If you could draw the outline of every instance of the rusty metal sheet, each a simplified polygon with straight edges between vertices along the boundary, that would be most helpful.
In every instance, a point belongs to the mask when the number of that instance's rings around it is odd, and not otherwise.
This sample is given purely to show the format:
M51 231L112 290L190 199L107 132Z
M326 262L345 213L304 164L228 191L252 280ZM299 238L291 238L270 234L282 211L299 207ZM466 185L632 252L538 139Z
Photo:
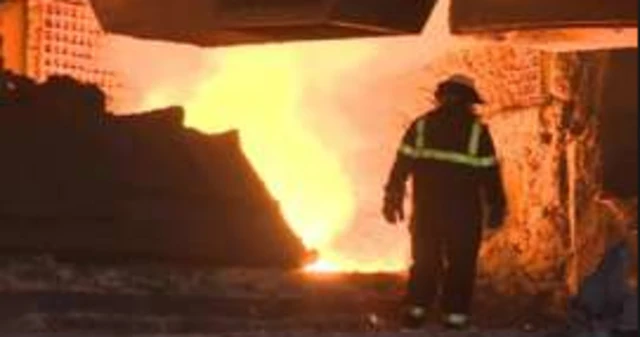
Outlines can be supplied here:
M189 43L202 46L219 46L251 43L380 36L420 33L434 5L436 0L362 0L156 0L152 2L145 0L90 0L103 29L107 32L137 37L168 41Z

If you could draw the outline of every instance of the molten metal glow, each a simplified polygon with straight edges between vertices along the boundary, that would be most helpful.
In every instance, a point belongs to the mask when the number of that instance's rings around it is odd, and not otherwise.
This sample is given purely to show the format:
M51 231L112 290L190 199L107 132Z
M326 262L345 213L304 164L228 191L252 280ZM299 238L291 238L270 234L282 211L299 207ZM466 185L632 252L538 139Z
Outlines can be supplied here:
M401 270L404 265L402 257L397 255L397 247L387 247L385 252L374 251L385 241L378 239L380 230L400 232L381 223L377 204L357 205L357 194L369 193L372 200L379 200L382 175L374 176L379 171L386 171L388 167L376 167L375 163L354 151L364 140L346 123L362 121L346 119L348 113L335 100L341 89L350 87L342 83L344 74L355 71L359 64L375 56L379 44L363 41L351 45L326 43L322 45L296 44L269 46L233 47L206 52L202 51L205 65L200 70L205 74L183 92L172 86L157 85L145 91L140 108L146 109L180 103L186 110L186 125L207 132L219 132L238 128L244 152L273 195L280 203L284 216L294 231L308 248L319 252L319 259L305 269L316 271L364 271ZM369 118L365 113L374 110L364 101L351 113ZM333 90L324 102L310 87L315 87L320 91ZM342 62L317 64L315 69L309 69L313 62L340 58ZM373 214L374 220L357 215L359 208ZM371 178L365 181L372 193L354 185L362 185L362 177ZM387 145L394 147L397 139L390 139ZM382 153L376 152L367 156L377 158ZM349 242L339 247L338 240ZM375 212L366 208L375 206ZM375 151L380 150L371 142Z
M308 249L315 249L319 254L319 259L305 269L316 271L373 271L402 269L404 263L395 246L383 253L371 251L381 243L374 234L383 230L399 232L382 224L378 212L367 211L367 206L379 209L378 205L357 205L358 194L371 193L355 186L364 177L375 179L372 183L365 181L373 191L372 199L379 200L380 186L383 182L375 174L381 169L353 151L365 140L349 125L348 114L337 101L342 89L350 87L342 77L375 56L379 45L370 41L361 41L349 46L341 43L297 44L224 48L210 51L162 48L160 53L173 55L173 62L184 62L180 67L202 74L190 80L176 79L174 83L166 83L166 78L176 75L162 75L159 81L144 89L134 110L143 110L176 104L184 106L186 114L185 125L207 132L221 132L238 128L243 150L271 193L279 202L286 220ZM374 220L355 220L363 210L373 213ZM371 110L368 103L362 102L354 113L363 114ZM146 69L146 75L155 76L168 69ZM338 247L340 239L350 242ZM166 64L166 68L173 68L176 64ZM334 59L341 62L321 62ZM371 142L375 151L380 150Z
M308 265L304 268L306 270L305 271L317 273L333 272L337 272L342 270L344 268L341 266L324 260L320 260L318 261Z
M192 95L184 101L187 125L208 132L220 132L232 129L239 129L243 150L272 193L280 202L286 219L308 248L325 251L332 240L347 226L354 211L354 197L349 179L334 152L327 148L305 125L301 113L305 109L300 105L301 89L300 75L303 70L293 54L267 48L231 48L215 58L217 70L213 76L202 79ZM149 92L145 104L149 106L159 106L169 103L165 92Z
M391 272L401 272L405 270L405 262L396 256L384 258L388 254L384 253L379 258L369 259L368 263L366 259L359 259L343 252L332 249L326 249L318 261L308 265L303 270L316 273L326 273L346 271L367 272L376 272L380 271ZM368 253L375 257L376 251L369 251ZM372 240L365 237L364 240Z
M419 36L383 39L365 39L248 46L207 50L181 45L113 37L106 59L127 76L124 80L135 94L125 111L139 111L177 104L185 107L187 125L208 132L220 132L238 128L244 152L272 194L280 203L285 218L307 247L318 251L319 259L304 270L317 272L344 271L369 272L405 270L407 265L408 239L405 225L394 227L385 224L380 213L383 185L404 127L416 115L422 113L424 96L417 84L406 81L404 76L418 72L428 59L440 55L451 46L447 33L446 19L447 1L438 4L430 20L431 29ZM421 41L429 41L429 46L422 45Z

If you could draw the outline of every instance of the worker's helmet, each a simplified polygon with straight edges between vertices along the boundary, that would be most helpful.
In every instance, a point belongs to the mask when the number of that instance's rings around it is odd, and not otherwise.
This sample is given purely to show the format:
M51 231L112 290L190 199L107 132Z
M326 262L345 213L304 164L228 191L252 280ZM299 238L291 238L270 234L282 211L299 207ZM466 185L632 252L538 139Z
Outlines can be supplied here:
M475 87L474 80L466 75L460 74L454 74L442 82L438 84L436 92L436 96L437 96L449 93L454 93L459 95L464 98L468 102L475 104L483 104L484 102L477 91Z

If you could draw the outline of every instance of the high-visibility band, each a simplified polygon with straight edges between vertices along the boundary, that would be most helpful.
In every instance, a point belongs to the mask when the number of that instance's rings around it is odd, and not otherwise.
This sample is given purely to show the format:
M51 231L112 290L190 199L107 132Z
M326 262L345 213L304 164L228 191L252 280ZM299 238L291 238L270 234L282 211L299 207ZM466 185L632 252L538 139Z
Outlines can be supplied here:
M465 153L428 148L425 145L425 119L422 118L417 121L416 126L415 147L405 144L402 145L399 152L412 158L419 159L431 159L461 164L476 167L490 167L496 165L496 160L494 156L482 157L477 156L479 148L480 138L482 131L480 124L476 122L472 124L468 142L467 153Z
M477 155L479 147L481 133L482 131L480 124L476 122L474 122L471 127L471 131L469 139L468 148L468 154L473 155ZM425 148L425 130L424 132L425 125L425 121L422 117L416 124L416 136L415 147L418 149Z
M424 137L425 131L424 133L425 120L422 118L417 122L416 127L416 141L415 145L417 149L425 148L424 147L425 139L424 141L425 135Z
M400 153L415 159L431 159L467 165L474 167L490 167L496 165L496 160L494 156L482 157L473 156L468 154L451 151L446 151L426 148L420 149L416 149L410 146L403 144L399 150Z
M480 123L474 122L472 126L471 133L468 146L468 154L475 156L477 155L479 147L480 138L482 130L479 124Z

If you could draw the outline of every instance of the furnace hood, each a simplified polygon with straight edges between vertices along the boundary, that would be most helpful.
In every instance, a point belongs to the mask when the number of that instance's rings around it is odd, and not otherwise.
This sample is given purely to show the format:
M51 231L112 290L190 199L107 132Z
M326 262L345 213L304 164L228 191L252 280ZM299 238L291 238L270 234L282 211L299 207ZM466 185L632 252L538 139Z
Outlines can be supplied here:
M90 0L103 28L106 32L144 38L189 43L201 46L212 46L283 41L395 35L420 33L437 0L234 0Z

